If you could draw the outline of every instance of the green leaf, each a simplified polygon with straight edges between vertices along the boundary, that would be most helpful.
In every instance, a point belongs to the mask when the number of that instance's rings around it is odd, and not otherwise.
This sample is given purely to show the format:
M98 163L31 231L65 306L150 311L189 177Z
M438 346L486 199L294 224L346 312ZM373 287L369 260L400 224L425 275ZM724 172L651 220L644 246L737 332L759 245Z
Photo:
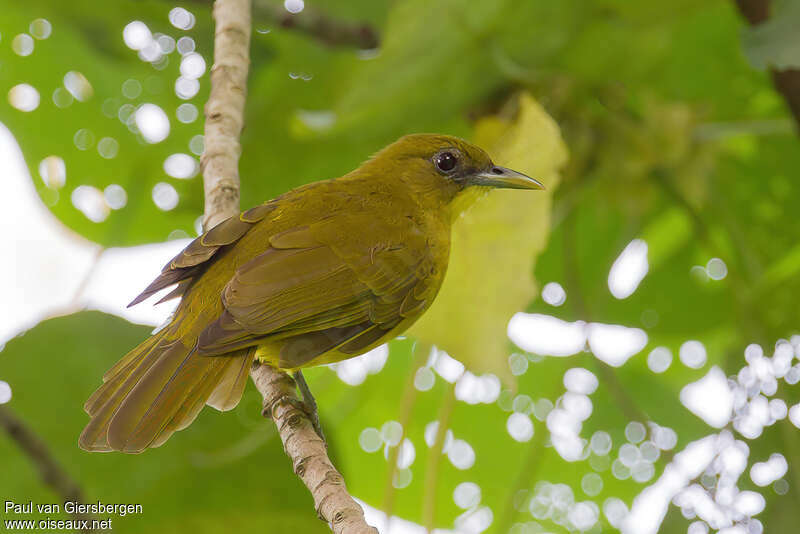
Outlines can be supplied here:
M50 23L53 32L45 39L35 39L32 54L19 56L7 45L0 48L0 93L5 95L18 84L29 84L39 93L40 102L36 109L27 113L14 108L6 97L0 101L0 116L18 140L40 195L59 219L84 236L105 245L136 244L164 239L175 229L190 235L202 210L202 189L197 177L181 180L168 176L163 167L168 155L179 153L194 157L189 146L192 137L202 133L202 117L187 125L176 119L176 108L185 102L177 97L173 88L179 73L180 55L176 52L167 55L162 71L139 59L136 52L126 47L123 41L123 27L133 20L145 21L152 31L179 37L184 33L170 26L167 16L170 7L162 3L128 1L115 3L115 9L98 9L94 2L63 3L38 0L7 5L0 23L0 33L6 43L27 32L33 20L44 18ZM155 104L165 112L170 124L169 136L161 142L149 144L137 130L130 112L145 103ZM63 186L58 182L47 185L40 172L40 163L51 155L62 160L67 175ZM166 211L157 208L153 199L153 190L157 183L165 183L177 191L179 199L176 208ZM79 186L90 186L81 190L96 202L96 218L103 222L94 222L75 207L73 194ZM126 191L127 204L119 209L110 208L113 202L104 201L102 192L114 183ZM198 25L188 35L200 36L199 50L208 50L209 20L200 11ZM69 76L88 81L86 94L80 100L68 93ZM201 79L201 90L193 102L200 115L207 90L207 76ZM123 93L123 85L128 83L127 96Z
M492 372L508 383L514 383L508 364L509 351L505 333L507 324L513 314L525 308L537 293L532 275L535 258L548 242L550 223L551 196L560 181L559 170L566 162L567 152L556 123L529 94L521 94L518 115L513 121L501 116L488 117L477 122L475 141L488 151L494 162L537 178L545 184L546 190L537 192L506 190L491 191L462 214L453 227L450 261L444 283L433 305L411 329L410 334L429 344L435 344L463 363L474 373Z
M294 473L270 422L261 417L260 396L250 387L236 412L221 414L207 407L195 423L161 447L139 455L86 453L77 447L77 438L88 419L81 406L100 382L101 376L115 361L149 334L150 330L104 314L87 312L43 323L10 342L0 354L3 380L12 386L13 398L6 406L42 438L57 461L83 489L87 502L142 504L143 514L113 518L113 529L118 532L185 531L212 533L233 528L245 531L298 529L304 532L328 532L326 525L317 519L310 495ZM0 455L6 459L3 476L4 498L19 502L56 503L61 498L42 483L34 466L13 441L4 438L0 440ZM237 453L236 444L255 442L248 457ZM38 514L19 519L41 519Z

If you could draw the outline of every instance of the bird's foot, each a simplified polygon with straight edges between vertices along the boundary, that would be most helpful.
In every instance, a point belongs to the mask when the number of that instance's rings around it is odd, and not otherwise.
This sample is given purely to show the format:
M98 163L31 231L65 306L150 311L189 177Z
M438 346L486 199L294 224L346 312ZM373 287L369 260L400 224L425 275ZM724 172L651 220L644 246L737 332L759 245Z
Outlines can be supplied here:
M298 400L298 408L302 409L308 416L312 423L314 429L317 434L322 440L327 448L327 441L325 437L320 423L317 404L300 370L296 371L293 375L295 381L303 397L302 401Z

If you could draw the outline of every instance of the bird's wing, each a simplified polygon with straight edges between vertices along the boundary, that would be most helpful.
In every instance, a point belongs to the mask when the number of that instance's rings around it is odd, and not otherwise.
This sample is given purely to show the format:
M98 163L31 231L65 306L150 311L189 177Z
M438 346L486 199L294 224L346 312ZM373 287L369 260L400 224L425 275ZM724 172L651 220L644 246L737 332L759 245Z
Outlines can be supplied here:
M202 354L218 354L278 339L282 340L277 360L283 368L296 368L325 353L334 350L346 354L357 354L375 343L406 318L414 318L432 302L442 278L424 235L407 224L403 230L400 225L371 221L365 232L363 217L341 214L313 225L297 227L274 235L269 239L270 248L240 267L224 289L222 298L225 309L199 336L198 351ZM381 236L381 240L370 242L369 236Z
M128 305L130 307L143 301L162 289L178 283L177 287L158 302L161 302L181 296L186 290L193 279L203 273L208 266L213 260L218 250L237 241L255 225L269 215L278 205L274 202L269 202L248 210L237 216L230 217L209 230L189 244L186 248L165 265L160 275L139 295Z

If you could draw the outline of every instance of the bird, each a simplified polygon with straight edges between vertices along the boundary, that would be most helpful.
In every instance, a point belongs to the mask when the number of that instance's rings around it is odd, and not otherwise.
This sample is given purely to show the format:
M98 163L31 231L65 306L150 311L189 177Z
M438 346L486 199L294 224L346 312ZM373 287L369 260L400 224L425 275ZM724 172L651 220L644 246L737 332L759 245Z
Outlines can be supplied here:
M137 453L162 445L175 432L191 424L205 404L222 411L234 409L243 393L251 366L257 361L294 374L306 403L314 403L301 372L306 367L332 363L358 356L401 334L431 306L443 281L449 260L451 225L465 209L494 188L545 189L540 182L523 174L494 164L485 150L457 137L437 134L408 134L382 149L356 169L340 177L301 186L225 220L202 234L165 265L159 276L129 304L135 305L172 286L171 290L158 303L181 297L170 322L117 361L103 376L103 383L83 405L90 418L79 439L79 447L88 451Z

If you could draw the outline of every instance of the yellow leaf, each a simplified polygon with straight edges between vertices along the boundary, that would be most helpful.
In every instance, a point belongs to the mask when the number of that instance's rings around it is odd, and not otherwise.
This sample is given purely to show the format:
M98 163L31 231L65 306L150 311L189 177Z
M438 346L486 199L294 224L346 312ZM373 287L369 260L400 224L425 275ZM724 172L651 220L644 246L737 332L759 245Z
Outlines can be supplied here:
M567 151L556 123L529 94L519 96L519 110L515 119L511 120L498 116L481 119L476 125L475 142L487 150L495 163L527 174L545 183L546 191L495 190L476 203L454 224L450 262L443 286L434 304L409 332L423 343L434 344L463 363L473 373L495 373L505 384L515 384L508 366L509 343L506 333L507 323L513 314L524 309L537 294L533 276L535 259L545 246L549 238L552 195L560 180L558 172L567 159Z

